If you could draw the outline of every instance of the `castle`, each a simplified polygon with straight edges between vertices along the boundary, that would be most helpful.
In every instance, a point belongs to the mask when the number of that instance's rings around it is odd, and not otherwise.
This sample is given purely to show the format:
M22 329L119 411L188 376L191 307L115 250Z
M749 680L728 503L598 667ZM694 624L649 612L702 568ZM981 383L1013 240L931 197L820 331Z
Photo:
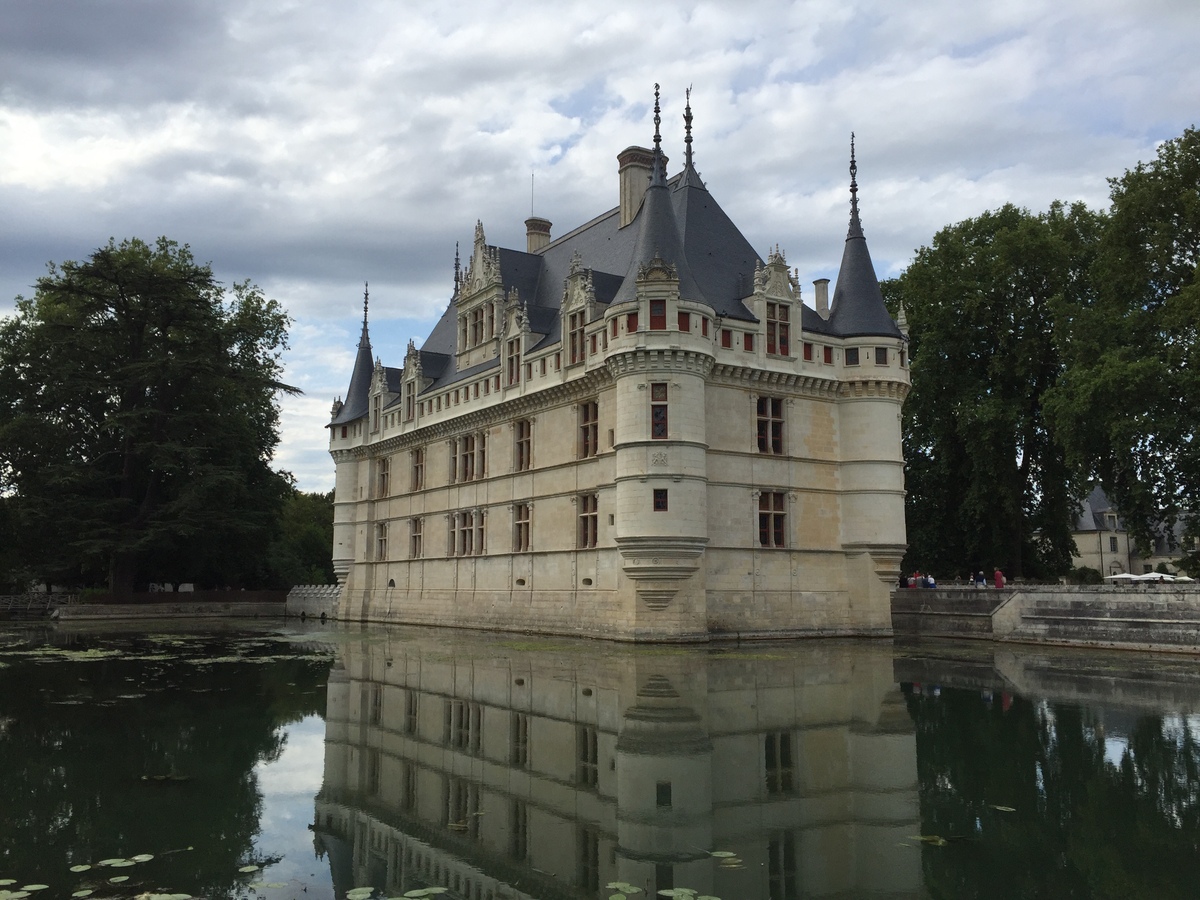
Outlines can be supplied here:
M626 640L704 640L712 637L890 634L889 595L906 545L900 411L909 387L906 336L884 305L859 219L854 149L851 141L849 232L832 301L826 279L815 281L815 308L802 303L800 281L777 248L763 261L722 210L693 167L690 101L686 108L683 171L667 177L657 86L653 148L630 147L619 154L619 204L556 239L547 219L528 218L525 251L492 246L478 223L465 269L456 257L451 303L419 350L411 341L400 369L373 361L366 316L348 392L332 409L329 449L336 463L334 565L341 585L338 618L586 635Z

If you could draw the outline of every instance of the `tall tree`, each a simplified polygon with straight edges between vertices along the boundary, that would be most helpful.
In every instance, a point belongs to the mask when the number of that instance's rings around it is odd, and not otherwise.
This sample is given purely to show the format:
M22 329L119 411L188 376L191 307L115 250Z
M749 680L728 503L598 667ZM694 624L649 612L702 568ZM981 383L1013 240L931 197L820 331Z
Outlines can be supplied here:
M1067 375L1048 397L1047 406L1069 451L1072 462L1100 481L1137 538L1147 546L1155 532L1167 531L1181 515L1190 536L1200 535L1200 354L1200 278L1200 133L1194 127L1160 146L1156 159L1110 180L1112 207L1095 265L1096 297L1064 321L1059 344L1069 364Z
M1066 460L1043 413L1043 397L1061 375L1063 365L1055 351L1053 311L1059 303L1076 302L1087 290L1086 275L1102 220L1082 205L1056 205L1040 216L1010 205L942 229L899 278L885 286L893 307L902 302L908 320L911 342L913 389L905 405L904 437L908 494L907 511L910 547L904 566L948 573L997 565L1011 576L1047 574L1068 568L1077 493Z
M280 307L249 282L222 289L208 266L197 264L187 248L161 237L153 247L135 239L100 247L86 261L51 265L30 299L18 298L16 314L0 322L0 477L15 498L16 511L37 571L54 577L108 582L109 589L122 594L145 580L244 583L267 571L261 557L278 525L278 513L291 485L268 465L278 440L281 361L289 319Z

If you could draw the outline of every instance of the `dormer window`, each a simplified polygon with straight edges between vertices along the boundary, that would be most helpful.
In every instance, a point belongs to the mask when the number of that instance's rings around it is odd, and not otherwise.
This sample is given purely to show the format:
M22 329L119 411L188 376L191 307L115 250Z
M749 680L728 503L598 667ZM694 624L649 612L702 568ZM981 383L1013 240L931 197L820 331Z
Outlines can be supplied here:
M584 311L569 313L568 320L568 364L576 364L584 360L585 350L585 338L584 333L586 322L586 315Z

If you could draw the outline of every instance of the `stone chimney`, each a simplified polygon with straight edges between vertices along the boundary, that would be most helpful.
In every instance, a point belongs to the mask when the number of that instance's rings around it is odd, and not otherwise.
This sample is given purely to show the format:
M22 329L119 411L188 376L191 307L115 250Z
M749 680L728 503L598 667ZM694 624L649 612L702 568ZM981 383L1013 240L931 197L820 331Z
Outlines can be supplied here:
M536 253L548 245L551 240L551 228L552 224L549 220L538 217L531 217L525 221L527 232L527 252Z
M633 221L639 210L651 177L653 161L653 151L642 147L630 146L618 154L619 172L619 195L620 227L625 227ZM663 159L664 168L668 160L664 154Z
M822 319L828 319L830 313L829 304L829 295L828 291L829 283L829 279L823 278L814 281L816 310Z

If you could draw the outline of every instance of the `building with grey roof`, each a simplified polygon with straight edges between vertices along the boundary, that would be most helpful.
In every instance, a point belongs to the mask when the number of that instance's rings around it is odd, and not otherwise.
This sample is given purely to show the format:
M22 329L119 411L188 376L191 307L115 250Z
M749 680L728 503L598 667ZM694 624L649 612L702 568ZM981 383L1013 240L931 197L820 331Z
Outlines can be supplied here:
M826 279L816 280L812 307L779 247L760 256L726 215L694 167L690 104L686 107L683 168L669 176L656 89L653 147L628 147L618 155L618 206L555 238L547 218L530 217L524 251L493 246L478 222L465 266L456 253L449 305L420 348L411 341L397 369L373 359L366 316L348 392L332 409L330 447L336 466L334 559L342 588L339 614L345 618L579 634L637 640L695 640L724 635L853 634L890 632L888 594L906 545L900 409L909 387L905 333L885 308L859 217L857 166L851 141L849 229L831 304Z

